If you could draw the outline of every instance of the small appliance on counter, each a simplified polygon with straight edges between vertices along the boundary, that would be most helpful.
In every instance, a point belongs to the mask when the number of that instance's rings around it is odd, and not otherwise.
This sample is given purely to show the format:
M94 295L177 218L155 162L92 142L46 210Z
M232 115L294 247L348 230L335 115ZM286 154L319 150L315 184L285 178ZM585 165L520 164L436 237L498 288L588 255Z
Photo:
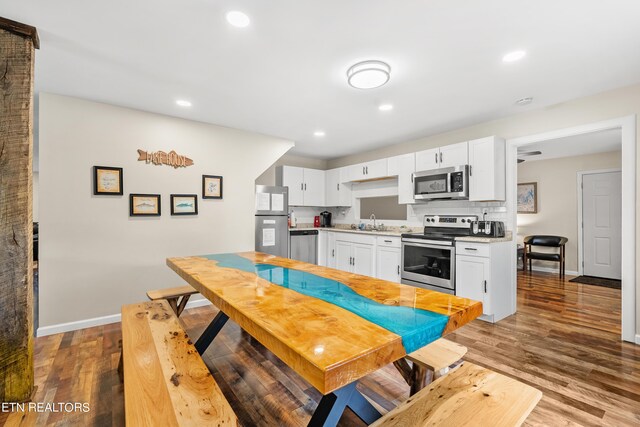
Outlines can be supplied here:
M320 227L332 227L332 213L328 211L324 211L320 213Z
M505 236L505 229L504 222L498 221L474 221L471 226L470 233L473 236L484 237L499 238Z
M320 216L314 216L314 227L316 227L316 228L320 227Z

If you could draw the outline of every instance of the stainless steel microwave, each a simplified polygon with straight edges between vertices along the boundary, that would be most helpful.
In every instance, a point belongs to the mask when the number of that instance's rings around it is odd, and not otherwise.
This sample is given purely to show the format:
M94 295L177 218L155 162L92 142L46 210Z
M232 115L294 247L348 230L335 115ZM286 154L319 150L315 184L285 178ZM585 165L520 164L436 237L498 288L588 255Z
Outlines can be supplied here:
M460 166L413 173L414 199L418 200L451 199L458 200L468 200L469 196L469 165L463 165Z

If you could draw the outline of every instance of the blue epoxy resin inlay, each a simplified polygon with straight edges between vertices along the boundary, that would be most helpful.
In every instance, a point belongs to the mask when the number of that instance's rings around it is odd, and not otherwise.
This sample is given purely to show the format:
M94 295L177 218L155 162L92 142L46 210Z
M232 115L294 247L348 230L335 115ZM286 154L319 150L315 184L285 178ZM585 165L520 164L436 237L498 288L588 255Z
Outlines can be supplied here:
M401 336L406 353L410 353L440 338L448 322L448 316L420 309L410 307L385 305L360 295L343 283L303 271L267 264L255 264L250 260L235 254L204 255L208 259L217 261L220 267L236 269L252 273L272 283L311 297L317 298L345 309L375 324Z

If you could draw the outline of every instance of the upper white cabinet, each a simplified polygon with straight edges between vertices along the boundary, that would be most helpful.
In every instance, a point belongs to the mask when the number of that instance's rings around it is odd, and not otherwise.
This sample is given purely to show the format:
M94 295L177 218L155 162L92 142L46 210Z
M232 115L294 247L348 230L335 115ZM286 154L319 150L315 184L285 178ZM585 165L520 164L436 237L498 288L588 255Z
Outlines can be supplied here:
M325 206L325 172L321 170L303 168L288 166L278 166L276 169L276 185L289 187L289 205L294 206Z
M505 201L505 175L506 171L505 152L505 140L494 136L474 140L469 142L469 201Z
M415 153L408 154L392 157L388 159L388 172L389 176L398 176L398 204L409 204L414 203L413 174L415 171Z
M347 168L338 168L325 171L325 179L326 185L325 202L326 206L342 206L349 207L352 205L351 188L351 184L346 183L349 179L347 176Z
M389 176L387 158L384 159L376 160L355 165L348 166L348 175L349 181L359 181L375 179Z
M467 164L469 160L468 155L468 142L463 142L461 143L453 144L437 148L421 151L415 154L416 157L415 166L416 171L423 171L458 166Z

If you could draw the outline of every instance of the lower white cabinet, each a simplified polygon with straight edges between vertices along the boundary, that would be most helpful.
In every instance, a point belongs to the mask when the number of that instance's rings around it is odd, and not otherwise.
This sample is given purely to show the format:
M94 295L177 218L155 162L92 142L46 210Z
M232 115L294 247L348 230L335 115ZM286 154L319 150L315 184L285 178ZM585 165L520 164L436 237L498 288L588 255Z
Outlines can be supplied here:
M375 241L366 242L361 239L362 237L373 238L373 236L359 236L345 236L343 241L343 236L337 236L335 242L335 268L354 273L373 277L375 273Z
M398 283L400 283L401 248L387 247L382 246L377 248L377 272L376 277L380 279Z
M456 260L455 264L456 296L467 298L482 302L483 306L483 315L479 318L491 322L496 322L516 312L515 293L511 281L511 275L509 257L512 246L512 242L485 243L456 242Z

